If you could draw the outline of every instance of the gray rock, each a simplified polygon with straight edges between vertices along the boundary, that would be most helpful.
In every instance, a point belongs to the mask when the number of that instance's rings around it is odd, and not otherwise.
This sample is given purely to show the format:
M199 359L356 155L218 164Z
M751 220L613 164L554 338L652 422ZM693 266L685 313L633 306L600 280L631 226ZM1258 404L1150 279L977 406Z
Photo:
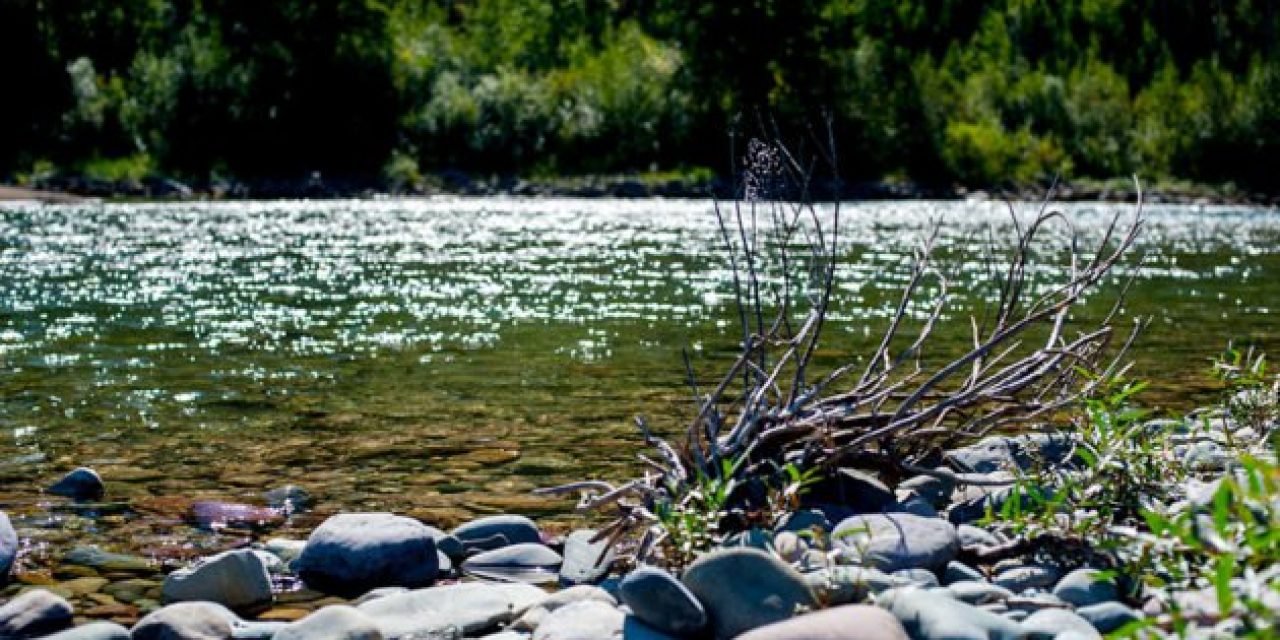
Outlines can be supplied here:
M968 524L959 524L957 527L957 534L962 547L980 546L984 547L997 545L1001 542L995 535L985 529Z
M931 571L923 569L904 569L892 572L891 576L905 581L909 584L926 588L939 586L939 581L936 575Z
M408 591L379 598L360 604L357 609L376 620L385 638L395 638L412 634L440 633L452 629L466 635L477 635L511 622L527 609L545 600L548 594L536 587L521 583L507 584L460 583Z
M410 589L403 587L381 587L370 590L351 602L352 607L383 597L409 592Z
M814 607L816 603L804 579L788 565L770 554L756 549L742 547L714 551L699 558L684 573L683 582L706 609L715 638L725 640L735 637L751 629L792 617L800 607Z
M95 621L43 637L43 640L130 640L131 636L128 629L118 624L104 621Z
M543 545L535 543L519 543L480 553L465 560L460 568L466 573L485 578L534 584L556 581L563 559L558 553Z
M1026 619L1031 614L1028 611L1019 609L1011 609L999 614L1004 617L1015 622L1020 622Z
M773 533L759 528L753 528L730 535L722 543L721 547L749 547L763 550L767 550L771 548L773 543Z
M1030 589L1045 589L1053 586L1060 577L1059 571L1051 567L1039 565L1027 565L1013 568L1002 571L993 577L991 582L1016 593L1020 593Z
M607 575L616 556L615 551L605 539L592 544L591 540L596 534L596 530L577 530L567 536L564 547L564 561L560 570L560 581L562 585L589 584L599 582Z
M877 598L877 604L885 608L896 617L906 630L908 635L915 640L1021 640L1023 632L1019 624L997 614L977 608L942 594L909 587L886 591Z
M653 567L642 567L625 576L619 584L619 598L629 607L636 618L658 631L675 636L685 636L697 634L707 625L708 617L702 604L687 587L664 570Z
M891 588L907 586L906 581L872 568L860 567L837 566L822 569L804 574L804 578L811 591L818 596L821 601L830 604L845 604L861 602L867 599L869 595L880 593Z
M16 559L20 543L17 534L5 512L0 511L0 584L4 584Z
M833 527L831 522L821 510L811 509L802 509L786 513L775 527L775 532L789 531L794 532L807 532L816 529L830 533Z
M49 591L42 589L34 589L19 594L7 603L0 607L0 638L13 639L38 637L62 630L72 624L73 612L72 606L63 598Z
M101 478L94 470L86 467L80 467L68 473L47 489L48 493L67 497L77 500L100 500L105 494L105 486Z
M1007 599L1004 604L1013 610L1022 610L1030 613L1050 608L1067 609L1071 605L1051 593L1033 592L1029 595L1016 595Z
M453 561L460 561L465 558L467 551L463 544L459 539L448 533L435 527L424 525L429 532L436 544L437 550L446 555Z
M552 611L566 605L578 601L592 600L605 603L612 607L618 604L617 600L605 590L591 585L577 585L553 593L538 605Z
M236 618L232 618L232 637L238 640L270 640L289 624L283 621L246 621Z
M625 614L606 603L595 600L584 600L568 604L552 611L544 617L533 634L533 640L599 640L611 638L622 638L625 618Z
M477 519L464 524L455 529L452 534L464 547L468 552L478 550L482 551L495 549L502 546L525 543L541 543L541 535L535 523L524 516L512 515L495 515Z
M1083 568L1072 571L1062 578L1054 589L1052 594L1077 607L1082 607L1119 599L1119 594L1115 582L1110 579L1101 579L1098 571L1087 568Z
M959 581L946 586L946 591L958 600L975 605L1005 601L1014 595L1010 590L984 581Z
M372 618L353 607L342 605L331 605L322 608L299 620L288 624L273 635L272 640L383 640L383 636L377 624Z
M1014 437L990 436L973 445L948 452L947 459L965 471L980 473L989 473L1000 470L1028 469L1034 466L1056 464L1064 461L1071 449L1071 443L1068 436L1052 434L1028 434Z
M900 503L893 507L886 508L886 511L892 511L912 514L923 517L936 517L940 514L935 507L928 501L919 495L909 494Z
M863 563L889 572L910 568L941 569L956 556L959 546L956 528L944 520L902 513L855 515L839 524L832 538L842 551L861 558Z
M776 555L785 562L792 563L800 561L809 549L809 544L797 534L791 531L785 531L775 534L773 541L773 550Z
M1079 608L1075 611L1080 617L1086 620L1098 631L1105 634L1112 632L1132 622L1142 619L1142 615L1137 611L1121 603L1112 601Z
M903 500L908 494L912 493L926 500L936 508L947 504L954 489L954 483L930 475L919 475L908 479L898 485L898 497Z
M856 514L880 511L897 502L894 493L876 477L857 469L841 468L835 473L812 485L803 496L804 503L817 506L832 505L839 507L836 511Z
M221 553L206 559L195 567L176 570L165 577L162 587L162 596L166 603L189 601L210 601L234 608L241 608L270 603L272 599L271 579L266 565L256 551L241 549Z
M508 630L487 635L480 638L479 640L529 640L531 636L529 633L525 633Z
M738 637L738 640L907 640L907 634L901 623L890 613L878 607L866 605L846 605L798 616L791 619L756 628Z
M438 574L439 562L434 541L426 526L412 519L385 513L358 513L333 515L313 531L301 555L295 563L295 569L307 584L319 589L354 596L375 586L400 586L413 587L430 584Z
M1046 609L1033 613L1020 623L1029 640L1053 640L1069 632L1080 638L1090 638L1100 640L1101 636L1088 621L1073 612L1063 609Z
M957 525L974 521L985 517L988 512L997 514L1013 494L1014 488L1010 486L997 486L969 485L957 491L954 497L954 502L948 510L948 519ZM1000 481L1011 479L1013 475L1006 472L994 472L986 475L987 480Z
M184 602L170 605L151 613L140 620L133 628L131 634L133 640L227 640L233 637L233 625L237 618L223 606L207 602Z
M986 579L980 571L967 565L957 561L953 561L948 564L943 573L941 584L948 585L958 582L965 581L986 582Z

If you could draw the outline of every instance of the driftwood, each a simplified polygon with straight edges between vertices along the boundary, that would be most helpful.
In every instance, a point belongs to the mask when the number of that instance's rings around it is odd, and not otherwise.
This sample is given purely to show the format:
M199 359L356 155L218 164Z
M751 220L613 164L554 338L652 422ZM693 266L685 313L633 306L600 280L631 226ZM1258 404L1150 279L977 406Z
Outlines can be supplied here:
M813 361L832 302L839 253L841 212L838 201L826 217L809 196L813 165L823 161L835 175L836 161L829 144L821 145L818 159L803 166L785 146L754 141L749 149L742 197L730 205L716 202L721 234L732 270L742 339L740 354L708 391L696 381L686 353L685 362L696 404L692 421L670 441L656 436L638 419L644 441L656 451L656 457L641 456L646 474L621 486L595 481L545 489L544 493L583 492L582 509L615 509L617 516L597 537L617 542L638 531L641 556L659 542L663 532L654 529L656 504L685 501L701 479L723 475L726 461L745 479L789 463L805 470L853 466L873 470L892 486L903 477L925 473L968 484L992 484L988 479L933 470L926 461L944 449L968 444L997 431L1034 429L1090 392L1100 380L1119 371L1121 359L1143 324L1118 339L1115 321L1129 284L1121 287L1110 313L1090 327L1068 326L1069 315L1117 268L1132 249L1143 224L1140 188L1136 212L1128 222L1115 216L1091 252L1086 252L1070 220L1043 203L1031 221L1022 223L1010 205L1016 237L1001 269L996 267L997 248L991 242L989 266L999 299L982 317L970 318L971 348L948 362L929 366L921 357L950 302L945 274L932 257L940 226L936 223L917 251L896 309L873 352L815 378ZM1036 289L1029 277L1044 230L1051 225L1063 225L1070 239L1059 282ZM791 187L785 198L769 198L769 188L785 180ZM910 322L912 308L929 310L921 322ZM809 244L802 253L792 248L802 238ZM1033 330L1045 332L1032 345Z

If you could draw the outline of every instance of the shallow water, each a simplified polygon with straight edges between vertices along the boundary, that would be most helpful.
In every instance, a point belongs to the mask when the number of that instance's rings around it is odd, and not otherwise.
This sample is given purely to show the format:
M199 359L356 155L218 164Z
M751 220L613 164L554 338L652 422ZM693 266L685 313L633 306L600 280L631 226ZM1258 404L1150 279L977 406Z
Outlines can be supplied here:
M476 514L511 510L564 519L573 503L530 497L532 487L583 477L624 478L633 472L638 440L630 419L644 413L661 430L690 417L681 348L688 347L698 374L708 378L731 360L738 334L728 262L710 202L500 199L29 206L0 205L0 509L15 513L37 541L27 555L32 566L52 559L73 539L164 558L236 542L213 536L195 544L181 522L185 499L261 503L263 491L289 482L304 486L319 500L313 519L340 509L404 511L445 527ZM1279 351L1280 213L1263 209L1151 206L1141 248L1146 254L1123 314L1156 318L1134 352L1136 375L1156 378L1147 401L1165 409L1186 408L1211 392L1206 360L1235 338ZM958 296L933 351L938 358L964 347L969 316L990 296L982 240L1007 234L1011 220L1003 204L903 202L844 206L841 212L840 287L820 357L826 366L865 350L892 309L906 275L906 257L936 219L944 220L937 254ZM39 489L78 464L103 473L118 514L68 514L61 498L42 496ZM1113 213L1132 216L1132 206L1075 204L1062 207L1085 238L1096 238ZM1122 278L1117 276L1083 309L1081 320L1107 311ZM1061 246L1062 226L1049 230L1050 246Z

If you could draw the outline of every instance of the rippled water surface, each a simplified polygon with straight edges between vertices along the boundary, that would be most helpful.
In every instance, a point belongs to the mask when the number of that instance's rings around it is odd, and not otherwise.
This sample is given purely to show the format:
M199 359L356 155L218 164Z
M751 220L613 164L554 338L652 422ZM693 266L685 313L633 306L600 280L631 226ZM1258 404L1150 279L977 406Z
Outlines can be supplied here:
M737 334L729 267L709 201L446 199L442 200L59 206L0 206L0 505L38 529L52 508L47 553L69 521L84 529L75 536L143 552L166 542L172 527L138 513L174 516L165 499L260 502L262 490L292 482L317 496L320 514L339 509L383 509L411 513L445 526L475 514L509 510L550 517L566 513L572 504L529 497L532 487L589 476L623 477L632 472L637 442L630 418L643 412L661 429L689 417L681 349L688 346L697 372L709 377L731 359ZM1146 256L1124 313L1156 318L1135 351L1137 374L1158 378L1150 401L1166 408L1186 407L1207 393L1206 360L1235 338L1280 351L1275 315L1280 302L1280 213L1258 209L1155 206L1140 245ZM821 357L828 365L866 349L896 301L909 253L936 218L944 220L938 254L959 296L940 333L937 354L958 350L990 279L982 251L987 238L1007 236L1010 216L1002 204L913 202L851 205L842 208L840 287ZM58 499L39 495L39 489L76 465L92 465L105 476L119 515L65 514ZM1133 214L1130 206L1066 205L1064 211L1086 238L1096 238L1112 213ZM1081 313L1104 313L1119 277ZM1046 239L1061 244L1060 225Z

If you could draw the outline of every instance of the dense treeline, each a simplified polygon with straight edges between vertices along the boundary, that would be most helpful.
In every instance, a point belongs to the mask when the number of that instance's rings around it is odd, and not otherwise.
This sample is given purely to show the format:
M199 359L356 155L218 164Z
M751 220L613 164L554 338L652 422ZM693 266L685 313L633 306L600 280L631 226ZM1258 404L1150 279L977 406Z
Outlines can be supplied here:
M491 174L548 175L727 166L731 133L769 117L791 131L833 115L844 170L852 179L902 175L926 182L979 184L1039 180L1050 174L1107 177L1132 173L1267 188L1280 139L1280 0L1160 1L1156 0L507 0L57 0L0 1L0 52L9 63L7 99L1 100L0 178L59 170L119 177L160 172L189 179L294 177L316 171L371 180L453 170Z

